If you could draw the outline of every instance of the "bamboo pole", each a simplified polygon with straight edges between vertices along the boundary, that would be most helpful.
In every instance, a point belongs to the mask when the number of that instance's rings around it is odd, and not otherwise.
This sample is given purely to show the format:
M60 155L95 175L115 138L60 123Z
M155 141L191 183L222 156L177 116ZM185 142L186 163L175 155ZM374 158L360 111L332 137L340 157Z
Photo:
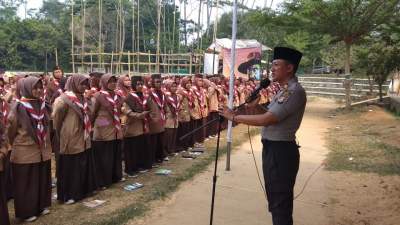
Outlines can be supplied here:
M214 23L213 38L213 43L215 43L217 37L218 21L218 14L219 4L219 0L216 0L216 15Z
M71 47L72 63L72 70L74 74L75 72L75 68L74 51L74 1L72 1L71 10Z
M132 0L132 52L135 52L135 8L134 6L135 2L136 1ZM135 70L135 66L133 63L132 68L133 66L133 70ZM133 56L133 61L135 61L134 58Z
M131 59L130 52L131 51L128 51L128 75L131 76L131 62L130 57Z
M138 52L137 51L136 56L137 62L136 60L137 66L137 71L139 74L140 70L140 53Z
M93 57L94 56L90 55L91 64L90 65L90 72L94 71L93 70Z
M160 25L161 19L161 6L160 1L162 0L157 0L157 21L158 19L157 28L157 48L156 55L157 53L156 60L156 64L157 64L156 68L156 72L159 73L160 71L159 63L160 47L160 33L161 23Z
M149 65L148 63L148 69L150 75L151 73L151 60L150 49L148 52L148 61Z
M137 0L137 52L140 52L140 35L139 37L140 33L140 0ZM137 59L136 57L137 65L137 72L141 71L140 70L140 64L139 66L140 60L140 55L138 54L136 55Z
M199 51L200 47L200 38L201 22L201 12L202 4L202 0L200 0L199 3L199 7L198 22L197 38L198 45L197 43L197 48Z
M58 61L58 52L56 47L55 50L55 54L56 62L56 66L60 65L59 64Z
M99 50L99 55L98 59L100 64L100 67L103 68L102 64L101 66L102 60L102 54L101 56L102 50L102 0L97 1L99 2L99 32L99 48L98 52Z
M85 29L86 21L85 17L86 11L86 2L83 0L81 0L81 6L83 9L83 19L82 17L83 21L81 38L82 39L81 50L81 64L83 70L84 55L85 43Z
M189 60L190 60L189 65L189 74L192 75L192 56L190 53Z
M111 66L110 71L111 69L111 74L113 74L113 60L114 52L112 52L111 55L111 60L110 64Z
M185 19L184 24L184 30L185 36L184 34L185 40L185 47L187 47L187 12L186 8L187 4L187 0L184 0L184 21Z
M175 45L175 37L176 21L176 4L174 0L173 3L173 24L172 39L172 43L171 48L174 49Z

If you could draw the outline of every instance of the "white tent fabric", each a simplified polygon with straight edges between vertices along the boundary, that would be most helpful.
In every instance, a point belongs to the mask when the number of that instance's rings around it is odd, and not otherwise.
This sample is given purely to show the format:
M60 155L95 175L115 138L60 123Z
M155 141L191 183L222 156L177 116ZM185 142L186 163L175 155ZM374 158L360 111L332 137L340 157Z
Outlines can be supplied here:
M259 42L256 40L253 39L249 40L236 40L236 49L251 48L256 48L261 46L262 47L262 51L271 51L272 49L264 45L263 45ZM207 50L211 51L215 48L216 51L219 52L223 49L221 48L230 49L231 49L232 45L232 40L227 38L223 38L221 39L216 39L215 43L211 44L208 48Z

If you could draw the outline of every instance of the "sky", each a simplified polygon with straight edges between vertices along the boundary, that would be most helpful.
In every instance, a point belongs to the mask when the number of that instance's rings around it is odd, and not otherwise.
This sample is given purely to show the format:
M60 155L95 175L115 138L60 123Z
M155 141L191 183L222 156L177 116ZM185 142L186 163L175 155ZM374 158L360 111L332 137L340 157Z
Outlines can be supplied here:
M189 20L198 21L198 14L199 0L188 0L187 11L187 15ZM286 0L254 0L254 8L259 7L264 7L265 1L267 4L269 7L272 1L272 8L274 9L278 7L281 3ZM27 3L26 6L27 11L34 9L38 9L42 6L43 0L26 0ZM207 19L206 6L203 5L202 10L202 18L203 30L205 29L206 19ZM25 19L25 5L22 5L18 10L18 16ZM232 7L228 6L218 10L218 17L222 15L225 11L226 12L232 11ZM249 7L253 7L253 0L243 0L244 4ZM214 21L216 17L216 9L213 9L212 11L210 23ZM183 19L183 5L184 4L180 5L179 0L175 0L177 6L181 7L181 16ZM194 35L187 40L190 42L197 36ZM238 2L242 2L242 0L238 0ZM66 1L64 0L60 0L61 2ZM203 0L204 3L207 0Z
M187 13L190 18L196 21L197 21L198 15L198 4L194 4L199 1L197 0L188 0L189 4L188 3ZM27 1L27 5L26 6L27 10L32 9L37 9L41 7L42 5L43 0L25 0ZM271 1L272 1L272 8L276 8L279 4L283 2L285 0L271 0L267 0L267 3L268 7L271 3ZM265 0L255 0L254 3L254 7L263 7L265 3ZM18 11L18 15L22 18L24 18L25 14L25 6L21 6ZM244 0L244 2L248 7L252 7L253 1L251 0ZM231 10L231 7L227 7L223 9L223 13ZM212 17L211 15L211 18L215 18L215 9ZM177 4L178 6L179 4L179 0L176 0ZM206 18L206 14L204 14L202 18ZM238 0L239 3L242 0ZM205 12L205 9L201 11ZM221 11L219 11L220 15ZM63 1L65 0L60 0Z

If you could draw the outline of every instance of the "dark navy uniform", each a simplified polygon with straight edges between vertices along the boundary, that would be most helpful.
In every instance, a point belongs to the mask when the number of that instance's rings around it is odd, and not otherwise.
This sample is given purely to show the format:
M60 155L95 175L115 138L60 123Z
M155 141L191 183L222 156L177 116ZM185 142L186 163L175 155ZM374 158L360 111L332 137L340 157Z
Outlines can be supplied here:
M293 210L293 190L299 166L299 147L296 142L295 134L301 124L307 100L305 90L297 81L297 77L293 77L274 97L268 107L268 111L278 118L278 123L263 128L262 132L263 154L262 152L264 180L265 180L269 211L271 212L274 225L289 225L293 224L292 214Z

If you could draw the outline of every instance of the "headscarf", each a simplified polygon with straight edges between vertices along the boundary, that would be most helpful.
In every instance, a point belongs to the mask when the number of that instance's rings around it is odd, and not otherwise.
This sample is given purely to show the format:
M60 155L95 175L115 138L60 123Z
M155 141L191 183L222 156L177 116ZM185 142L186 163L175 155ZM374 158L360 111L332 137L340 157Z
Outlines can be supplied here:
M117 95L118 93L121 97L125 97L130 93L131 89L130 87L126 87L124 83L124 80L127 76L129 79L129 75L122 75L124 76L120 76L117 82Z
M129 94L125 100L125 103L130 107L132 111L141 113L142 112L147 109L145 107L142 103L145 101L147 101L147 96L142 93L134 92L140 99L140 101L136 98ZM131 83L132 89L136 91L136 85L138 81L143 81L143 77L139 76L132 76L131 79Z
M82 105L83 103L84 98L82 93L78 93L78 86L84 82L89 80L89 77L88 77L84 75L77 74L75 74L68 78L68 80L66 84L66 88L67 92L73 92L72 96L73 95L75 95L79 100ZM68 97L68 93L65 93L61 95L61 97L64 101L67 104L74 110L75 110L78 115L82 121L84 120L84 116L81 108L75 103L74 103L70 97Z
M108 82L109 82L111 78L115 78L116 80L116 76L115 76L111 74L105 74L101 77L100 81L100 85L101 89L107 91L111 91L108 88Z
M108 83L112 77L116 78L114 75L110 74L105 74L100 78L101 91L96 93L94 97L95 97L96 101L97 101L104 107L109 111L110 115L114 117L114 108L112 104L107 100L105 94L101 93L103 92L107 92L112 96L110 97L114 98L115 92L110 90L108 87ZM117 97L116 96L117 102L116 100L118 110L119 110L122 103L121 99ZM95 108L95 112L96 114L96 110Z
M83 123L84 127L84 136L85 140L90 137L89 136L91 131L91 124L89 116L89 110L88 105L84 97L83 98L83 93L79 93L78 86L82 84L84 82L89 80L89 77L82 75L77 74L75 75L74 75L68 79L68 87L67 85L68 90L62 96L63 100L75 111Z
M19 80L18 85L19 93L22 97L19 103L14 105L16 107L12 110L15 110L17 116L21 126L23 127L38 145L43 145L45 141L46 132L48 127L48 114L47 109L48 108L44 107L44 116L42 120L43 129L44 133L41 140L37 137L39 136L38 131L38 120L34 119L31 114L26 107L22 103L25 98L25 101L29 103L36 112L40 112L42 109L43 100L39 99L34 99L32 92L33 89L36 84L42 81L37 77L30 76Z

